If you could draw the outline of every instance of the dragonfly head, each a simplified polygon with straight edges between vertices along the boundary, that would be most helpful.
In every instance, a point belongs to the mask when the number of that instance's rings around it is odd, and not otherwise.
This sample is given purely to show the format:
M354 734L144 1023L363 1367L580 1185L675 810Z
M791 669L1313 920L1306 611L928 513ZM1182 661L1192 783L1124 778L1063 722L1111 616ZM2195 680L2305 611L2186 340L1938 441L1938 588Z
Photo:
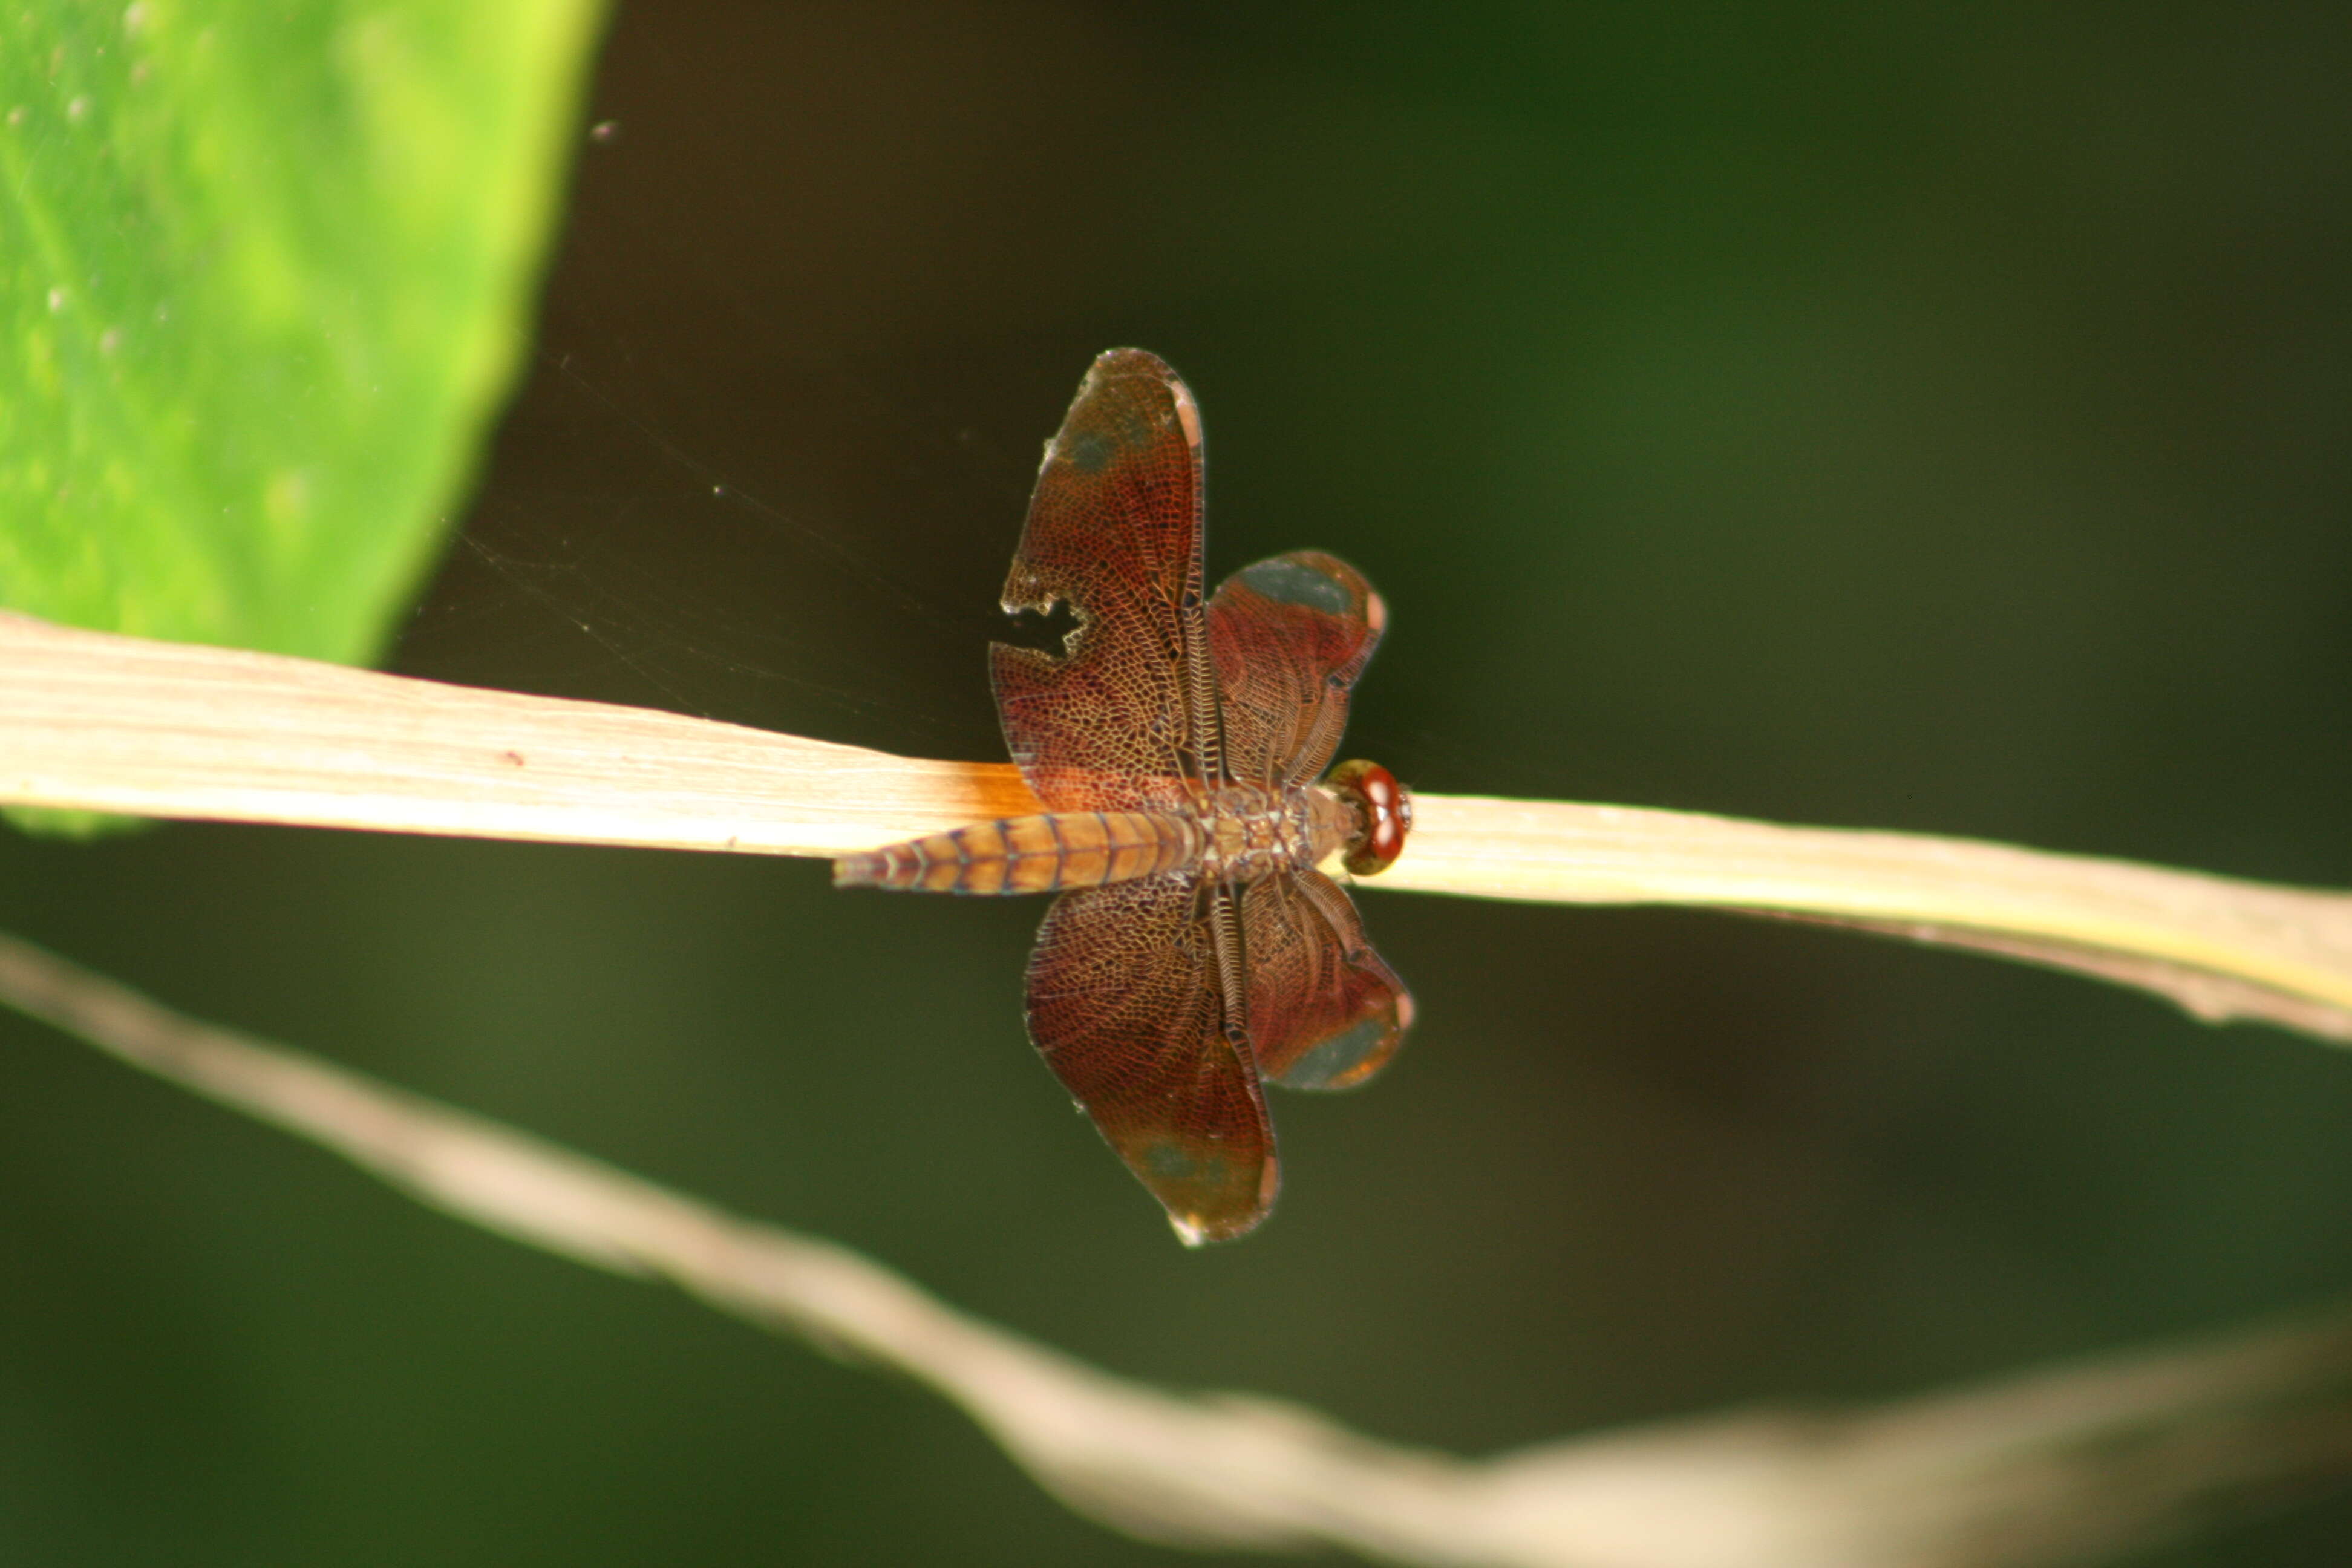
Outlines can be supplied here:
M1402 852L1413 818L1411 794L1387 769L1370 762L1357 760L1341 763L1328 775L1324 784L1355 811L1360 826L1345 846L1342 863L1352 873L1364 876L1386 869Z

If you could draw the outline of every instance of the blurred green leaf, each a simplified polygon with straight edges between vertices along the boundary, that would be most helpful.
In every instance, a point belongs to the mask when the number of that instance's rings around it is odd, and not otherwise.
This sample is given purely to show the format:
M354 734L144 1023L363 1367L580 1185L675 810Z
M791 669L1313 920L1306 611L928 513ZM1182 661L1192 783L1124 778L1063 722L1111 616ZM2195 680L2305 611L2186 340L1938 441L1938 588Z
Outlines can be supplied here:
M12 7L0 68L0 604L53 620L161 637L241 645L345 662L375 655L454 510L518 360L599 9L591 0L315 0L286 5L34 0Z
M455 510L519 358L600 8L591 0L320 0L280 5L34 0L13 7L0 66L0 605L62 622L165 638L245 646L348 662L376 655ZM45 826L88 826L52 813Z

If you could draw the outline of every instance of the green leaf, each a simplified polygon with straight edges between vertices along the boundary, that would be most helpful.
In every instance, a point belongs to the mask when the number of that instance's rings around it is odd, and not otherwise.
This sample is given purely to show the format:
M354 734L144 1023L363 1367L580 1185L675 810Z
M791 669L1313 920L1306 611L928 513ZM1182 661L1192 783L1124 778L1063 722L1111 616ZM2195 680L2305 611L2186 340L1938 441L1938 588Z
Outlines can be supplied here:
M292 0L287 4L14 0L0 44L0 604L53 620L158 637L238 645L350 662L376 656L453 514L516 366L557 200L599 8L589 0Z
M224 643L355 663L374 658L428 563L517 368L600 9L593 0L295 0L288 5L16 0L0 43L0 605L56 621L176 640ZM23 814L26 826L85 832L102 820L83 814Z

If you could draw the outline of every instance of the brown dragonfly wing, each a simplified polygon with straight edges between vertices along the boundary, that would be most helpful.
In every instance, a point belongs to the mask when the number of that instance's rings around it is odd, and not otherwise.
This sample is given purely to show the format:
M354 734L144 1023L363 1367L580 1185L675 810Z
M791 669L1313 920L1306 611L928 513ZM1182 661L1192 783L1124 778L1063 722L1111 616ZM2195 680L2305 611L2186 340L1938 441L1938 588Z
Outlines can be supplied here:
M1329 879L1310 868L1268 876L1243 889L1243 931L1250 968L1248 1016L1258 1068L1264 1079L1293 1089L1332 1089L1355 1087L1370 1079L1393 1056L1412 1019L1414 1004L1400 980L1370 947L1351 899Z
M1030 1034L1047 1062L1118 1153L1165 1208L1180 1236L1190 1244L1236 1237L1255 1227L1272 1205L1279 1184L1275 1142L1246 1037L1225 1005L1213 931L1196 879L1175 874L1064 893L1048 910L1026 976Z
M1386 615L1384 604L1352 566L1319 552L1297 552L1264 560L1232 575L1220 586L1207 611L1209 645L1222 698L1223 762L1235 781L1281 784L1311 782L1328 766L1345 727L1349 689L1381 639Z
M1198 409L1181 378L1155 355L1128 348L1097 358L1045 454L1002 602L1008 614L1069 604L1077 623L1060 657L1001 644L992 646L992 680L1007 743L1030 786L1055 810L1120 809L1179 804L1183 792L1175 781L1217 779L1215 699L1202 618L1202 457Z

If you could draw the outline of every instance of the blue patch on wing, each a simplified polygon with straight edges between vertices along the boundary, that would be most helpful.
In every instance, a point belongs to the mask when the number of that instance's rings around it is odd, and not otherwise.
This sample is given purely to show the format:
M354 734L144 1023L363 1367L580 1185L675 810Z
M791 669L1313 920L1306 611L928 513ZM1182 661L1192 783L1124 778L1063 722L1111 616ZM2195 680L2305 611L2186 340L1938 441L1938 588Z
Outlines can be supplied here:
M1173 1140L1157 1140L1141 1152L1142 1166L1154 1181L1190 1184L1223 1182L1232 1163L1221 1152L1198 1156L1182 1143Z
M1287 556L1272 558L1246 567L1239 574L1240 580L1255 592L1272 601L1298 605L1334 615L1347 615L1355 607L1349 586L1324 573Z
M1367 1018L1327 1038L1306 1051L1275 1081L1288 1089L1320 1089L1345 1086L1349 1079L1388 1037L1393 1020L1385 1014Z
M1102 432L1090 430L1079 433L1060 445L1060 455L1080 472L1090 475L1102 473L1118 452L1118 444L1115 438Z

